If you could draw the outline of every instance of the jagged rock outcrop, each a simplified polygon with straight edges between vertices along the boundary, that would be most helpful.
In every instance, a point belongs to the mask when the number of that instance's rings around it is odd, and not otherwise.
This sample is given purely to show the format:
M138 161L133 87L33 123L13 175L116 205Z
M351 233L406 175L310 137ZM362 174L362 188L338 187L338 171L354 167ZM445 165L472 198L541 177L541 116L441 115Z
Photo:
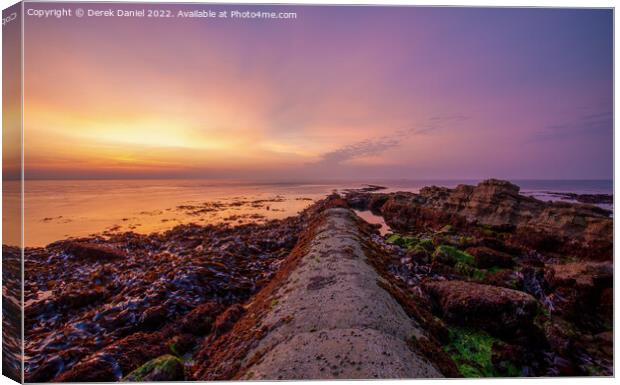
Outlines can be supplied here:
M453 189L433 186L421 188L419 194L403 192L384 194L374 197L362 193L352 194L346 198L359 206L365 203L369 209L372 201L374 210L380 212L391 227L398 230L408 230L424 228L439 228L447 224L462 228L474 225L484 226L491 230L511 233L516 244L544 251L580 253L580 256L598 260L611 259L613 222L608 211L592 205L576 204L561 202L545 202L519 194L519 187L509 182L489 178L476 186L460 185ZM377 208L377 202L384 202L381 206Z

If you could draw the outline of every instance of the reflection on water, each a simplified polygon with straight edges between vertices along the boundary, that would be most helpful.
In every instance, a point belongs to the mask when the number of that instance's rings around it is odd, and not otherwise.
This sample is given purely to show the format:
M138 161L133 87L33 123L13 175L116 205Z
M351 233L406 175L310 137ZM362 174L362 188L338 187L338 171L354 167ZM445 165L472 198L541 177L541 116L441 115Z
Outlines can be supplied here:
M295 214L307 207L315 200L321 199L335 189L364 186L358 183L348 185L328 184L253 184L234 182L213 182L202 180L97 180L93 181L27 181L25 197L25 245L30 246L43 246L54 241L71 237L87 236L95 233L132 231L143 234L171 229L176 225L190 223L202 224L229 223L230 225L284 218Z
M367 211L354 210L357 215L368 223L380 225L379 230L380 234L383 236L391 231L390 227L386 224L383 217L378 215L373 214L371 211L365 210Z

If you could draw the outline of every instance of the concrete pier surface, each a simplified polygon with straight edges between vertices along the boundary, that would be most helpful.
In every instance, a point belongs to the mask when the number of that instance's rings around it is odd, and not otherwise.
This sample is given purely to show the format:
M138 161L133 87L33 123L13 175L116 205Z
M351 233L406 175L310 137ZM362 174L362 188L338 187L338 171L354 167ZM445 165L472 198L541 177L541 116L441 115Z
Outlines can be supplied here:
M359 220L351 210L343 207L326 208L308 229L277 277L246 307L247 311L228 334L212 341L205 341L209 366L197 372L197 378L214 379L234 378L258 380L412 378L443 377L436 367L410 347L408 341L424 337L424 332L391 295L378 284L382 279L368 261L364 237L362 237Z

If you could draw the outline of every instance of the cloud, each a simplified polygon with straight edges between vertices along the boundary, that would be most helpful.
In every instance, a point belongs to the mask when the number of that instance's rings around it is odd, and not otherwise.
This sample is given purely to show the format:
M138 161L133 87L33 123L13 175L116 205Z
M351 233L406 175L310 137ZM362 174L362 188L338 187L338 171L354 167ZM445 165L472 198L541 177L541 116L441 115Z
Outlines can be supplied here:
M572 120L546 126L536 133L532 139L534 141L541 141L565 139L577 136L606 134L611 133L613 126L613 113L609 111L590 113L579 116Z
M343 146L335 150L325 153L317 163L321 165L337 165L350 160L368 156L378 156L391 149L399 146L402 141L412 136L428 134L443 129L449 128L453 125L468 119L467 116L459 114L445 114L430 117L422 124L396 131L389 135L364 140Z
M321 163L338 164L345 161L365 156L370 156L379 155L388 150L399 145L400 141L399 137L393 137L385 136L377 139L370 139L347 145L333 151L325 153L322 157Z

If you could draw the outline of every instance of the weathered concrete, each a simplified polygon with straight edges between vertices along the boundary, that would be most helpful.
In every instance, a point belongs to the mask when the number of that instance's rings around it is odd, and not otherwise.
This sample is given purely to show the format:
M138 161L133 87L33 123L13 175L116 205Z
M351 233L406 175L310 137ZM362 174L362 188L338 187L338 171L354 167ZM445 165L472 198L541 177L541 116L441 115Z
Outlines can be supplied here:
M388 292L376 285L381 276L367 263L361 235L354 213L346 208L330 208L323 213L325 220L315 229L306 251L286 280L271 296L271 308L257 322L268 330L249 350L240 366L243 370L239 377L243 379L409 378L441 377L440 372L430 363L409 348L407 340L414 336L419 339L424 333Z

